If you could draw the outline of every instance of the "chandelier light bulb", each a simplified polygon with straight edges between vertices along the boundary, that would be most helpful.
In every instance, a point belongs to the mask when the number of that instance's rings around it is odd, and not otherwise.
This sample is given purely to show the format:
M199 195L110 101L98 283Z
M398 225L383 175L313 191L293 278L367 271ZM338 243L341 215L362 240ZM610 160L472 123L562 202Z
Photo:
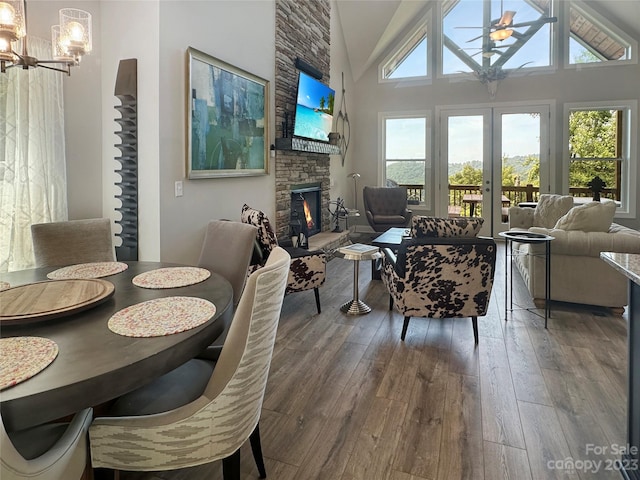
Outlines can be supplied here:
M4 28L11 26L15 26L15 10L12 6L5 2L0 2L0 25Z
M80 23L76 22L70 22L67 26L67 31L70 41L75 42L79 42L77 43L83 42L84 36L84 28Z
M23 37L25 34L23 10L22 1L0 1L0 37L6 39L6 41L11 42Z

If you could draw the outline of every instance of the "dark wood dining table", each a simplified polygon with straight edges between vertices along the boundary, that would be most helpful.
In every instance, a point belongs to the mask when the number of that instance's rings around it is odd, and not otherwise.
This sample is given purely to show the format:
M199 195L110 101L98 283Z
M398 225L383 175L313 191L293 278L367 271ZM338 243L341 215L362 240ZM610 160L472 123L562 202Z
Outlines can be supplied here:
M1 338L20 336L35 336L48 338L57 343L59 350L55 360L35 376L0 392L0 409L6 430L17 430L59 419L88 407L100 405L155 379L189 360L205 349L221 332L224 324L231 321L233 313L233 289L226 279L214 273L206 280L196 284L177 288L150 289L137 287L131 281L138 274L156 269L179 265L157 262L125 262L129 267L121 273L101 278L115 285L115 292L109 299L91 308L70 315L24 324L2 326L0 333ZM171 296L184 296L204 298L216 305L216 312L207 322L195 328L179 333L157 337L138 338L119 335L109 330L107 324L110 317L123 308L148 300ZM9 282L12 287L47 280L47 274L58 267L46 267L0 274L0 281Z

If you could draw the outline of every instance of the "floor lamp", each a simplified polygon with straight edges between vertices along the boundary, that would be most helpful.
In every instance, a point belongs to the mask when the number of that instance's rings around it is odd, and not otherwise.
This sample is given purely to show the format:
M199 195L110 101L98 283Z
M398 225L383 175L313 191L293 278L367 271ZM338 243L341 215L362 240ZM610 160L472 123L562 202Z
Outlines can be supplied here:
M357 180L361 175L355 172L350 174L349 173L348 177L352 178L354 182L354 211L357 217L358 216L359 216L358 210L357 199ZM354 234L356 231L356 225L354 225Z
M352 173L347 176L351 178L352 178L354 182L354 209L356 210L358 209L357 202L357 180L361 175L358 173Z

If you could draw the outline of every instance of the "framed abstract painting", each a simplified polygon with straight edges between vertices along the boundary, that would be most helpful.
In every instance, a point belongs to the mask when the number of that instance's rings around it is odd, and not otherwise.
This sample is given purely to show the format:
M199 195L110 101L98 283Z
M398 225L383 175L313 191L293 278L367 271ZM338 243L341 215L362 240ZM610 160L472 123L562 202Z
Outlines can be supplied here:
M190 47L187 51L187 105L187 170L189 179L264 175L268 173L269 148L268 143L269 85L268 81Z

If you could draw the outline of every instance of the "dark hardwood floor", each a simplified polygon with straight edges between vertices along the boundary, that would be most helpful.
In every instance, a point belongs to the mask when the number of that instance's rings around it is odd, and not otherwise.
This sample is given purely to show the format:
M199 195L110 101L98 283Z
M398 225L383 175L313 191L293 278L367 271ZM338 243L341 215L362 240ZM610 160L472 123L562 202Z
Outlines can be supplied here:
M261 420L261 431L268 478L282 480L379 480L616 479L621 478L614 464L626 439L626 318L601 310L554 303L548 329L544 330L543 310L517 310L504 322L504 256L499 251L496 277L488 316L479 319L480 342L474 346L471 319L412 319L405 343L400 341L401 315L388 310L388 297L381 281L371 281L370 262L360 262L360 298L374 309L368 316L348 317L338 307L352 297L353 263L337 257L328 263L327 284L321 289L322 315L316 315L313 291L291 294L285 298ZM222 479L221 461L208 465L170 472L122 473L122 480L178 480ZM259 478L248 444L242 450L243 479ZM513 299L522 306L535 307L516 272Z

